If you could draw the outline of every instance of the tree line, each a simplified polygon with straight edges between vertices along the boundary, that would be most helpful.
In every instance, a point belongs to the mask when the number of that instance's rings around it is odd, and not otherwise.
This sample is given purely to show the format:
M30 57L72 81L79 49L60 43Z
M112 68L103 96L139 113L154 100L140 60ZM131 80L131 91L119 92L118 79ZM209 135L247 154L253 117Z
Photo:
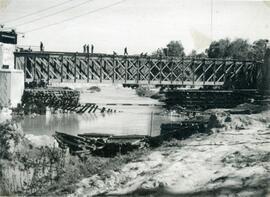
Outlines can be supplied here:
M192 50L190 54L185 54L183 45L182 45L181 41L170 41L164 48L160 48L153 52L152 55L154 57L162 57L166 56L173 57L185 57L185 56L197 58L212 58L235 59L242 59L259 60L263 60L264 56L267 44L268 44L268 40L264 39L260 39L253 42L254 43L249 43L249 41L245 39L240 38L232 40L227 38L211 42L208 48L206 48L204 52L199 53L198 54L196 50Z

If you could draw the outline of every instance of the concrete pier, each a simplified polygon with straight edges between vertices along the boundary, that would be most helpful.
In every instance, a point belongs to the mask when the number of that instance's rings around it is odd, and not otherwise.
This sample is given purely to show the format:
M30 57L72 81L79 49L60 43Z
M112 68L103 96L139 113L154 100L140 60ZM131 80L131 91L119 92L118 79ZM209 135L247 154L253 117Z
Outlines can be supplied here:
M24 74L22 70L16 70L4 69L0 69L0 105L6 107L16 107L18 103L21 103L21 98L23 94L24 88Z

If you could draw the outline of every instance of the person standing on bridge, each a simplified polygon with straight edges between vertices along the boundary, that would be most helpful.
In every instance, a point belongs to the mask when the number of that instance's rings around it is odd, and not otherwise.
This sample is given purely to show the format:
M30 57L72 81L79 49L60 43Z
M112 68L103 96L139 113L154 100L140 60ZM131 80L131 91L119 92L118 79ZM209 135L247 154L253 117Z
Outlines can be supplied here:
M86 52L89 53L89 45L90 44L86 45Z
M44 51L44 47L43 42L40 42L40 51Z
M91 54L95 53L94 52L94 46L95 45L91 44Z
M83 47L83 53L86 53L86 44L84 44Z
M126 46L124 49L124 55L128 55L127 48Z

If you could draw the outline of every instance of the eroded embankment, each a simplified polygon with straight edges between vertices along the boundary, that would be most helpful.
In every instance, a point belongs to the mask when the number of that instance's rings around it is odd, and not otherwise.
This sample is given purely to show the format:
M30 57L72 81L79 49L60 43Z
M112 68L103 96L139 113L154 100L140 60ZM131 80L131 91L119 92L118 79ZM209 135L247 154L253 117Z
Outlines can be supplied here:
M76 185L78 188L72 196L85 195L117 195L142 195L153 194L157 196L210 196L230 194L234 196L265 196L270 195L269 191L270 171L270 112L269 111L254 115L231 115L231 120L225 120L223 128L217 129L210 135L195 135L188 139L181 141L171 141L164 144L160 148L153 150L146 156L141 157L126 164L119 170L110 170L105 177L98 174L84 179Z

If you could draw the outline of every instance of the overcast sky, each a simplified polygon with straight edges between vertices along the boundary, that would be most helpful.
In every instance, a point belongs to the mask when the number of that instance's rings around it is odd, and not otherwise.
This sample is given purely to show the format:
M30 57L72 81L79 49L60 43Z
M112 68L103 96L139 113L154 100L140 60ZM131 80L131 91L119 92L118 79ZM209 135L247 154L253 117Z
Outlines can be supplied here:
M43 41L46 50L57 51L82 51L82 44L94 44L95 48L95 52L108 53L115 51L121 54L126 46L130 54L134 54L144 52L150 53L158 48L163 47L171 40L181 40L187 53L193 49L201 51L208 46L212 39L218 39L228 37L232 39L237 38L244 38L253 41L261 38L266 39L270 39L270 1L264 1L193 0L68 0L0 0L0 24L5 24L5 26L15 28L19 32L25 32L25 37L20 36L18 45L33 45L38 46L40 41ZM212 7L212 27L211 24L211 2L213 2Z

